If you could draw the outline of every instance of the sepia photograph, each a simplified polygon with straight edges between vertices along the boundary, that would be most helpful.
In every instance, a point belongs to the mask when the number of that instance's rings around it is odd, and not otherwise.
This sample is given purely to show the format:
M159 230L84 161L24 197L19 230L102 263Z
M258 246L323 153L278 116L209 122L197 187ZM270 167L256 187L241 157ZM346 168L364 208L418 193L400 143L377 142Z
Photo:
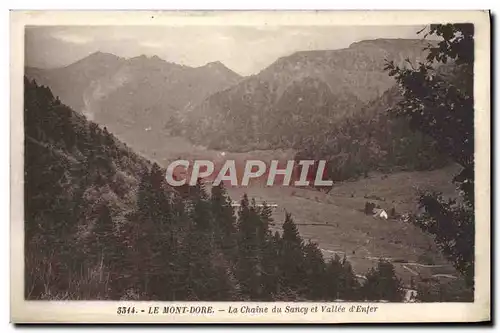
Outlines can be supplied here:
M466 308L482 301L482 319L489 319L489 171L489 13L467 12L456 20L434 14L433 19L383 21L346 19L331 24L341 13L327 21L311 12L306 18L272 20L280 14L246 22L217 14L178 15L162 20L161 13L142 14L145 20L129 22L125 19L87 21L70 19L52 20L47 16L25 13L15 38L20 53L15 77L19 99L11 104L18 114L16 147L11 148L19 163L10 181L18 185L19 218L12 221L11 237L20 239L12 254L18 260L19 302L72 304L86 301L117 302L111 315L182 314L254 316L275 312L304 318L312 312L327 318L329 313L352 312L367 316L389 303L456 304ZM482 274L482 293L478 293L478 276Z

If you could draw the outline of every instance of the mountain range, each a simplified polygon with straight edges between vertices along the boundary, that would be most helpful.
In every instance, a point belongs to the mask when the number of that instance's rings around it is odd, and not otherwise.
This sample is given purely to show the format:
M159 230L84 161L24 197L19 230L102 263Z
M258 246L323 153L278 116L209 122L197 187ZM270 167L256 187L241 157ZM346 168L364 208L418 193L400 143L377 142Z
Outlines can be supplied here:
M156 56L151 57L143 56L127 59L110 54L97 52L66 67L53 69L26 68L26 75L40 84L49 86L62 102L85 115L90 119L107 126L112 132L128 141L144 131L164 131L169 135L177 135L185 137L196 143L212 148L238 151L293 146L311 133L315 133L362 109L367 104L381 97L395 82L384 70L384 65L387 60L402 64L407 60L414 62L425 59L428 41L416 39L379 39L355 42L346 49L302 51L280 58L257 74L244 78L218 62L213 62L201 67L189 67L165 61ZM135 146L147 150L152 141L145 138L143 142L134 142Z
M391 186L397 181L367 174L374 170L393 172L395 167L410 169L432 169L446 164L430 138L413 130L406 119L391 117L385 110L401 99L401 93L384 70L385 60L392 60L399 64L423 60L426 42L414 40L377 40L355 43L346 49L329 51L303 51L280 59L256 75L243 78L218 62L195 68L166 62L160 58L142 56L129 59L98 52L64 68L50 69L26 68L24 86L25 299L50 300L135 300L230 301L379 300L402 301L402 289L392 264L382 262L359 281L350 260L365 251L373 258L375 248L402 265L411 263L397 257L401 253L413 257L422 254L417 265L435 267L433 247L423 251L418 236L410 226L396 221L379 221L357 211L367 199L389 205L382 187L366 185L386 183L387 195L400 198L403 194ZM365 182L337 192L334 197L307 190L302 195L280 188L268 195L283 203L283 208L294 207L301 211L303 231L317 225L332 253L344 253L344 259L336 255L327 262L319 245L310 240L314 233L305 232L310 242L305 242L288 212L280 229L271 234L275 219L268 205L259 206L244 193L237 215L224 188L213 187L210 195L202 182L190 187L172 188L164 182L165 169L137 153L147 153L153 145L176 146L176 141L168 141L172 134L181 135L210 148L237 151L269 149L274 159L278 156L276 148L291 147L298 159L326 159L328 164L327 177L335 182L365 176ZM451 294L433 280L419 276L417 288L423 296L436 301L457 300L462 287L450 286ZM394 286L380 288L384 281L394 281Z
M244 79L226 90L215 93L201 103L172 119L170 128L197 143L203 143L213 148L242 151L254 149L267 149L279 147L293 147L309 135L325 130L347 116L360 112L365 105L381 97L384 92L395 85L394 79L388 75L384 68L386 61L392 61L402 66L407 60L414 63L425 59L428 42L424 40L390 39L379 39L354 43L346 49L318 51L302 51L279 59L256 75Z
M144 130L144 128L161 124L163 119L173 112L184 109L188 104L200 102L214 92L224 89L238 82L242 77L219 62L213 62L200 67L183 66L165 61L156 56L148 57L144 55L128 59L123 58L107 53L97 52L66 67L53 69L26 68L26 76L35 80L40 84L48 86L62 101L73 109L87 116L87 118L106 125L115 132Z

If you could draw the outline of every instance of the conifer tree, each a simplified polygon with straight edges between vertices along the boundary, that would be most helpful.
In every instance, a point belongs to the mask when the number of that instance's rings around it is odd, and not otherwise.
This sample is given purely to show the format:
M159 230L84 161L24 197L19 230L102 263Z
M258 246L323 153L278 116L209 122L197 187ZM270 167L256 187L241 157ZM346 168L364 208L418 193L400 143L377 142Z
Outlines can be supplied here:
M269 226L273 223L272 212L272 208L265 202L263 202L263 203L259 210L260 223L258 225L257 236L260 242L263 243L267 241L271 236L269 229Z
M389 262L381 260L375 269L371 269L366 276L367 280L361 288L361 292L364 299L373 301L378 300L384 300L394 302L401 302L403 299L403 293L401 281L397 277L394 270L394 266Z
M97 218L94 225L93 231L95 244L97 249L97 255L100 256L106 257L106 261L112 261L113 253L112 255L113 248L112 239L114 239L114 227L113 222L109 208L105 203L99 209Z
M341 273L339 277L339 296L341 299L353 301L354 300L359 300L360 296L359 295L359 290L360 286L353 271L351 263L345 257L342 261L342 268Z
M220 185L212 187L211 196L211 212L213 217L216 241L216 245L221 249L228 259L234 260L237 253L236 228L234 210L231 205L231 201L222 183Z
M138 224L134 231L135 235L133 243L135 248L134 248L136 264L140 277L141 288L145 293L149 293L152 286L151 281L156 286L156 278L160 272L160 268L156 266L160 255L159 250L156 244L158 239L158 227L159 223L158 219L159 203L154 201L153 194L152 170L144 170L141 176L137 194L137 214L133 215L131 223Z
M274 294L280 294L282 289L282 283L281 279L282 273L281 269L282 251L282 239L280 234L277 230L270 240L269 243L268 251L271 251L271 255L268 256L273 262L271 263L273 267L270 268L269 265L265 265L265 271L268 275L268 281L269 281L266 285L267 290Z
M302 289L304 277L305 277L304 266L303 241L300 236L297 228L290 214L286 213L283 225L283 233L281 241L281 252L280 269L282 274L281 281L283 287L295 291L299 291Z
M305 280L306 294L307 298L313 300L318 300L325 299L325 280L326 267L323 256L317 244L310 241L305 245L304 250L305 257L304 260L304 266L306 278Z
M235 292L235 288L230 279L231 272L225 264L225 260L219 256L210 239L206 233L200 230L193 222L184 239L181 247L177 267L180 281L176 290L176 297L181 300L204 301L216 301L231 300L234 296Z
M341 294L340 287L340 278L343 273L343 267L340 256L336 255L326 264L325 281L325 286L324 290L326 297L330 300L334 300L341 299L340 294Z
M177 225L173 221L173 209L166 192L164 174L161 168L154 162L149 177L150 184L146 187L150 189L149 201L150 205L148 213L149 222L154 232L149 241L151 245L152 254L150 292L156 297L162 300L171 300L174 296L174 285L177 280L177 275L175 271L175 265L178 261L176 257L179 253L179 240L177 234Z
M240 283L242 294L251 299L257 299L261 293L260 278L261 273L260 268L260 257L257 234L257 223L259 223L259 215L255 210L255 206L250 204L248 197L245 193L240 203L240 207L238 211L238 255L236 275Z
M165 182L164 174L158 164L154 163L151 169L149 177L149 183L148 188L150 192L148 197L150 198L149 203L148 211L151 219L152 219L158 224L167 224L170 219L170 205L168 199L166 195L164 186Z
M279 292L279 256L280 236L278 232L273 236L269 228L273 221L271 208L265 201L258 210L259 222L257 226L257 240L259 249L261 266L261 283L263 287L262 296L262 300L272 300L273 295Z
M119 298L125 290L126 282L122 280L124 271L127 267L127 255L128 249L123 239L121 234L117 232L112 216L112 213L107 204L103 204L98 211L98 215L93 228L93 236L90 240L95 242L92 253L94 260L94 264L100 265L102 269L106 269L108 281L108 297L115 299ZM89 262L88 259L84 261Z
M141 174L138 188L137 193L137 207L139 215L143 217L149 217L149 207L151 207L151 187L150 174L149 170L142 170Z
M192 220L197 227L198 228L207 232L213 231L213 223L211 211L211 204L205 187L200 178L198 180L195 186L191 186L189 190L189 198L191 202L190 212Z

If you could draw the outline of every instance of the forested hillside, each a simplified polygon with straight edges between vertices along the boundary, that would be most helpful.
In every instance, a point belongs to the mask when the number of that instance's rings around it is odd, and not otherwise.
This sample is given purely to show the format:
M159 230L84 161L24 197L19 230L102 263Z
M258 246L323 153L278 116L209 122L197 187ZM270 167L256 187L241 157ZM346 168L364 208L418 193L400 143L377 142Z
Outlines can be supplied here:
M281 58L258 74L247 78L232 87L215 93L197 106L182 112L173 114L166 126L172 135L183 135L195 143L216 149L240 152L263 149L293 149L297 151L297 159L328 159L328 175L334 182L362 176L371 171L426 170L442 167L449 161L436 147L432 139L410 129L408 119L393 119L386 113L402 98L393 79L383 70L387 60L406 66L410 65L405 61L414 62L425 59L427 52L424 47L434 42L425 40L379 39L354 43L348 48L337 50L303 51Z
M327 127L312 129L308 135L303 137L294 147L298 152L296 160L307 159L319 160L324 159L328 161L328 178L334 181L341 181L367 175L371 171L392 172L404 170L430 170L442 167L449 163L449 159L443 152L439 150L434 139L411 128L409 121L404 118L396 118L389 115L387 110L401 100L400 94L397 88L393 87L382 95L379 99L367 104L358 112L331 124ZM326 120L314 124L324 124Z
M270 208L244 196L236 213L223 187L213 187L209 193L200 182L197 186L174 189L165 185L163 169L135 154L106 130L73 111L55 98L49 89L25 78L25 298L30 299L116 299L171 300L380 300L401 301L403 296L402 286L390 263L382 262L367 275L367 282L360 284L347 260L337 256L326 263L316 244L303 241L291 216L286 214L281 233L270 234L269 226L272 221Z
M346 49L302 51L280 58L256 75L241 77L217 61L197 68L167 62L155 56L151 57L141 56L128 59L105 53L97 52L66 67L51 69L26 68L26 76L51 88L63 103L97 123L105 126L118 137L141 151L150 158L155 158L152 147L157 147L159 134L152 138L148 133L160 133L165 136L181 136L196 144L217 150L244 152L255 150L295 149L300 157L329 160L327 173L332 180L342 180L359 177L371 171L426 170L440 167L447 163L447 159L437 152L432 139L410 130L406 120L388 118L386 110L395 105L400 95L395 88L396 81L384 71L385 60L391 60L398 64L404 64L406 58L413 62L425 59L427 39L379 39L356 42Z
M115 134L132 134L150 127L159 131L172 112L176 112L238 82L242 78L219 62L212 62L200 67L190 67L168 62L156 56L151 57L143 56L124 58L108 53L96 52L66 67L50 69L26 68L26 76L50 87L63 103L90 119L108 127Z
M246 78L226 89L218 91L199 104L179 113L172 118L169 128L179 131L194 141L208 143L211 148L244 151L255 149L268 149L295 146L303 137L313 133L318 127L324 128L344 117L358 112L364 104L378 98L386 91L395 85L395 81L384 72L384 64L387 59L400 64L406 60L415 61L425 58L426 52L424 48L430 41L415 39L378 39L357 42L344 49L302 51L280 58L257 74ZM189 130L196 126L196 131ZM179 123L185 127L179 128Z

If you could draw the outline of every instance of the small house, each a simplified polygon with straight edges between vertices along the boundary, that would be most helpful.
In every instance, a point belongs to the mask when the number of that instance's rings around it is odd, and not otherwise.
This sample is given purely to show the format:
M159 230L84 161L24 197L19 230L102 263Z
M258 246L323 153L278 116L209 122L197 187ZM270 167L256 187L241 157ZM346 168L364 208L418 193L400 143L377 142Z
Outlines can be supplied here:
M379 218L388 219L388 215L387 213L384 209L376 208L373 211L373 216Z
M406 303L413 303L417 301L417 290L411 289L404 289L404 297L403 301Z

